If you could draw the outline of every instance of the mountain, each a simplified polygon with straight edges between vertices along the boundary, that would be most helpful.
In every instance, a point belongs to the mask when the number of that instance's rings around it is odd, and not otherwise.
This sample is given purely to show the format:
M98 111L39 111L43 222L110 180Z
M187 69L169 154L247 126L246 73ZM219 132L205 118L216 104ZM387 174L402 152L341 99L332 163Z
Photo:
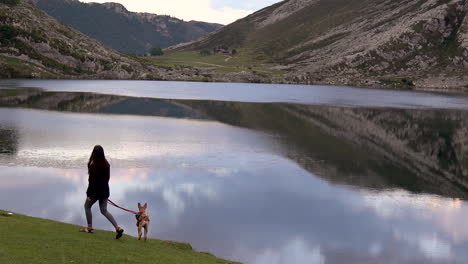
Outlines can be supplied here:
M36 8L32 2L27 0L0 0L0 76L4 78L16 77L45 78L71 77L78 76L91 76L95 78L127 79L132 78L150 78L159 71L155 68L151 69L131 57L126 56L115 51L79 32L59 23L40 10Z
M186 22L182 20L169 16L146 13L141 13L129 12L123 5L116 3L83 3L77 0L34 0L37 6L51 16L55 18L62 23L76 29L114 49L129 54L147 54L152 47L156 47L165 48L169 46L198 39L222 27L222 25L218 24L195 21Z
M107 79L128 79L191 80L195 74L189 69L182 70L172 69L167 69L150 65L143 59L123 54L109 48L97 41L78 31L60 23L37 8L31 0L0 0L0 78L56 78Z
M172 51L179 51L211 49L218 46L227 46L249 54L257 60L280 64L278 68L289 71L285 76L285 82L307 83L346 84L364 86L385 85L397 87L468 87L468 0L285 0L256 12L225 27L201 40L174 47Z

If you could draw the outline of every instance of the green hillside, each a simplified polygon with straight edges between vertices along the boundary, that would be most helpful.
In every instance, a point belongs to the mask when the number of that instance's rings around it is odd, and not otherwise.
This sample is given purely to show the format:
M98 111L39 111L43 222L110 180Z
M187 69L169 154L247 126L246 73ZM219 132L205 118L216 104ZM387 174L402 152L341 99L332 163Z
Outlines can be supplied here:
M145 242L127 235L116 241L114 232L96 230L94 234L78 233L80 227L62 223L15 214L11 216L7 216L6 212L0 210L0 232L2 236L0 240L0 263L9 264L32 263L45 263L49 264L58 263L153 263L168 264L172 263L209 264L236 263L217 258L210 254L197 252L193 250L190 244L150 239Z

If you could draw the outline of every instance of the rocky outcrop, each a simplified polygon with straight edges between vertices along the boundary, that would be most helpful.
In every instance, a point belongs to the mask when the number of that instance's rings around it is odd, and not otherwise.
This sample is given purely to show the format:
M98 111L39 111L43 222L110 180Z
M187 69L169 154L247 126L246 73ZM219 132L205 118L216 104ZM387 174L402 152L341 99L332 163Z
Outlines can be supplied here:
M351 23L336 27L328 33L313 40L292 48L292 52L300 47L307 49L286 60L291 62L292 71L287 77L291 79L301 79L305 82L312 82L341 83L359 85L381 83L396 87L407 86L412 86L442 88L450 86L461 87L467 85L466 74L468 67L467 46L464 42L463 25L466 21L465 0L441 1L432 0L421 3L414 1L401 1L397 7L390 9L386 6L391 5L389 1L378 1L365 12L366 20L362 21L356 20ZM310 49L306 47L318 46L328 39L331 43L322 47ZM367 14L375 14L378 10L384 10L383 15L372 17ZM411 79L411 83L403 83L401 78ZM446 78L459 80L446 82ZM340 81L336 76L342 77Z

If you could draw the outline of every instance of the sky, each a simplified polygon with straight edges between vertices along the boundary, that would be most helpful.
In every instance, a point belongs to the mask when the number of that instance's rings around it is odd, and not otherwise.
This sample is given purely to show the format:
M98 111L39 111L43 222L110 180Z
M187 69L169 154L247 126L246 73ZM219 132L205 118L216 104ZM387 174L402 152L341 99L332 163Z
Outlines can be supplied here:
M96 2L100 3L109 2L116 2L125 6L129 11L154 13L160 15L169 15L187 21L194 20L224 24L228 24L246 16L260 9L280 1L281 0L79 0L82 2Z

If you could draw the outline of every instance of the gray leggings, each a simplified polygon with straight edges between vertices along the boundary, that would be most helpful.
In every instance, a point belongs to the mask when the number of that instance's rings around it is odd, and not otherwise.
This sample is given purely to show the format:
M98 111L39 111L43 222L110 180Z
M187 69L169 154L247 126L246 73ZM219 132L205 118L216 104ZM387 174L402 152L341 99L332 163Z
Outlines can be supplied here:
M110 221L115 228L118 226L114 218L107 210L107 203L108 199L101 199L103 200L99 200L99 205L101 213ZM96 201L97 200L92 200L90 201L86 200L84 205L86 216L87 222L89 226L92 226L92 215L91 208Z

